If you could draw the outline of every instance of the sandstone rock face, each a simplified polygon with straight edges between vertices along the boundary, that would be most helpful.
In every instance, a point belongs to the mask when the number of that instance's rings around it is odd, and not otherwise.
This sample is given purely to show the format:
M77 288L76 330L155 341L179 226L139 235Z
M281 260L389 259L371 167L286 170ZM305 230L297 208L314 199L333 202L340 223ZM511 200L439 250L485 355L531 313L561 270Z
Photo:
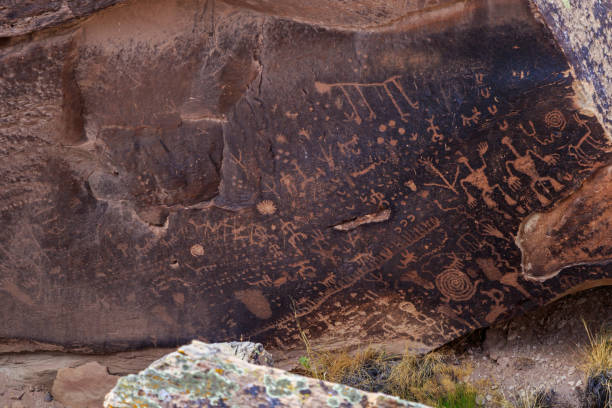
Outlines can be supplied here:
M592 178L588 180L575 192L548 213L534 213L527 218L519 230L517 242L523 253L523 267L528 277L541 280L545 280L559 273L562 268L585 263L608 263L612 258L612 166L606 166L598 171Z
M194 341L192 344L185 346L157 361L139 374L122 377L110 393L106 396L104 404L105 408L179 406L272 407L403 407L428 408L422 404L412 403L381 394L370 393L346 386L304 377L273 368L249 363L232 352L225 354L226 346L217 344L210 344Z
M91 362L75 368L66 368L59 370L52 388L52 395L56 400L69 407L95 408L100 407L108 391L114 387L119 377L115 376L109 375L106 367L102 366L96 362Z
M132 0L100 10L111 2L55 2L29 1L1 9L9 25L0 44L0 228L0 338L28 340L52 349L104 352L148 346L175 346L195 337L211 342L244 337L286 350L301 343L295 320L318 342L411 342L412 347L429 349L476 328L541 304L581 284L602 282L612 274L607 254L597 249L610 238L584 238L589 250L561 257L556 265L523 271L521 250L514 241L522 222L532 214L565 211L559 203L573 194L598 169L612 162L610 141L597 117L578 94L571 68L553 36L526 0L435 1L277 2L268 1ZM524 249L540 238L521 235Z

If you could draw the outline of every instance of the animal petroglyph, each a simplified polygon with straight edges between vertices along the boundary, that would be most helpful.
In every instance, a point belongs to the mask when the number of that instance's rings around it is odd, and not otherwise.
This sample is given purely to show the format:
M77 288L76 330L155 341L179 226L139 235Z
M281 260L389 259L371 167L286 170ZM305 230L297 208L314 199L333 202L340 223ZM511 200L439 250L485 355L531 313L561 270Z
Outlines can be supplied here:
M591 166L596 163L595 153L602 151L609 151L610 147L605 139L599 139L593 136L591 128L587 121L580 118L579 114L575 113L573 117L579 126L585 130L584 135L580 138L576 144L570 144L568 147L569 154L577 160L579 164L586 167Z

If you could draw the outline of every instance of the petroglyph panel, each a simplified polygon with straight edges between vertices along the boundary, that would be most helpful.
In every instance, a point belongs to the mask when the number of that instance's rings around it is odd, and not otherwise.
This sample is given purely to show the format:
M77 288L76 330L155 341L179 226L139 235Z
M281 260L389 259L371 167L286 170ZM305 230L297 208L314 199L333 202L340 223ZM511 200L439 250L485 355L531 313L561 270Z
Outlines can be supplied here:
M612 267L594 253L577 254L581 265L597 261L595 266L571 266L543 282L525 279L515 238L523 221L532 214L548 212L573 195L598 168L611 164L612 150L599 122L574 106L574 82L566 60L547 28L535 19L526 1L465 1L460 8L446 2L401 2L443 17L412 23L413 14L391 29L360 31L328 28L205 0L140 2L136 0L36 38L0 48L1 154L12 158L2 162L0 253L0 337L28 339L95 351L182 344L195 337L213 343L242 337L281 349L300 346L296 318L311 337L336 341L408 341L416 348L427 349L508 316L535 307L583 283L611 277ZM547 265L528 274L548 277ZM597 241L588 239L589 251L596 251Z

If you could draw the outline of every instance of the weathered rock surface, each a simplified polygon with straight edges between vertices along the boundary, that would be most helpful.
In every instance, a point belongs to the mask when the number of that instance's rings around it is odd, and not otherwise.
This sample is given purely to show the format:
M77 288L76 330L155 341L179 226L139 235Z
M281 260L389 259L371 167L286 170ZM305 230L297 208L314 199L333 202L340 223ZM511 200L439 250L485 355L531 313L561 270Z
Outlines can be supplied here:
M0 177L0 339L27 339L34 348L104 352L149 346L175 346L195 337L211 342L245 337L287 350L301 343L295 319L319 343L409 341L414 348L431 348L468 331L544 303L582 284L594 285L612 276L612 267L601 252L565 257L556 276L543 265L527 274L550 278L542 282L525 279L515 238L523 221L532 214L553 211L600 168L611 163L610 140L590 105L584 105L565 55L528 1L515 0L306 2L171 0L130 1L92 13L115 2L28 2L2 7L4 38L0 44ZM601 240L585 238L589 251L610 243L604 233ZM540 238L521 235L524 249Z
M0 6L0 37L6 40L11 37L27 34L39 30L54 27L78 18L86 17L94 12L112 5L124 2L126 0L48 0L44 1L36 0L4 0Z
M122 377L114 388L106 397L104 404L105 408L180 406L269 407L418 407L426 408L424 405L405 401L381 394L370 393L346 386L308 378L270 367L252 364L237 356L224 345L195 342L185 346L157 361L139 374Z
M522 265L526 275L534 279L545 280L559 273L563 268L584 263L609 263L612 259L612 166L607 166L598 171L577 190L548 213L534 213L527 218L519 230L517 245L521 248L523 255Z
M173 350L169 348L161 348L157 349L146 349L99 355L76 353L44 352L29 352L23 351L11 353L3 352L0 356L0 378L5 378L6 383L11 386L41 386L50 390L59 370L66 368L74 368L92 362L97 362L106 367L111 375L124 375L142 370L152 362Z
M589 0L533 0L538 7L542 18L548 23L566 54L578 77L581 81L577 87L580 91L583 104L587 106L591 105L593 114L597 115L606 127L609 135L612 135L612 55L611 51L612 37L612 24L611 5L609 1Z
M92 408L97 408L101 406L108 391L114 387L119 377L110 375L105 367L95 362L91 362L75 368L66 368L59 370L51 391L54 399L69 407Z

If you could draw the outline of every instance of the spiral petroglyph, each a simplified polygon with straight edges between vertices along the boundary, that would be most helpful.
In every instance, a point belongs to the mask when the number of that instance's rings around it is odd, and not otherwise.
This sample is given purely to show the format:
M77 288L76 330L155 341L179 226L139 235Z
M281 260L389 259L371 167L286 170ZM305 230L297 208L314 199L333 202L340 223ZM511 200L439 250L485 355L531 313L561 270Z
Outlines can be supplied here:
M452 300L459 301L465 301L471 299L476 290L476 286L473 285L469 277L464 273L456 269L450 268L452 269L447 269L435 278L436 285L442 294L444 296Z
M565 118L561 111L554 109L546 114L544 119L546 124L549 128L555 128L560 130L564 129L567 123Z

